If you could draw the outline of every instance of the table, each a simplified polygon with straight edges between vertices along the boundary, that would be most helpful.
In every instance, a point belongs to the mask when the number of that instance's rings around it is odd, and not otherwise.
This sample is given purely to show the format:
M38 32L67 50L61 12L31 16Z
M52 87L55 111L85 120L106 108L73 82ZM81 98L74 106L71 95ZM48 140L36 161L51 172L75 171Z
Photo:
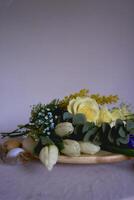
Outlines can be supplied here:
M14 165L0 164L0 200L64 200L125 200L131 197L131 200L134 199L134 160L111 164L85 165L58 164L57 164L51 172L47 171L45 167L38 161L33 161L27 164L23 165Z

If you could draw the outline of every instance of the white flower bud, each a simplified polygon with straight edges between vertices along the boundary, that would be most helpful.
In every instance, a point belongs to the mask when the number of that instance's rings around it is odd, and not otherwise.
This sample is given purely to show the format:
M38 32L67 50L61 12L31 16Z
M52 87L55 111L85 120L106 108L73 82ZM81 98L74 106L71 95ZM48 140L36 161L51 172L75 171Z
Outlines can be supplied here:
M63 141L64 143L64 148L61 152L66 155L69 156L80 156L80 146L78 142L73 140L67 139Z
M80 148L81 153L90 154L92 155L95 154L100 151L100 147L99 146L94 144L90 142L79 142Z
M72 124L73 123L67 122L62 122L64 123L59 123L55 128L55 133L60 136L62 137L68 135L72 134L74 130L74 128Z
M54 145L48 145L50 146L43 147L41 151L40 150L39 158L41 161L46 167L49 171L52 170L53 167L56 163L58 159L58 148Z

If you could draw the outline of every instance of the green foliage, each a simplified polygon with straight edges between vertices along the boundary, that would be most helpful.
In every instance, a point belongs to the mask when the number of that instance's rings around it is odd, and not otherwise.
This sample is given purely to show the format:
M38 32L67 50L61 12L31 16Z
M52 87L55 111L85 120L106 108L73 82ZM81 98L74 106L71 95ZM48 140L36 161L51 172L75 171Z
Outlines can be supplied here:
M80 113L79 113L73 116L73 125L84 125L86 121L86 118L84 114Z
M95 127L95 124L91 122L85 122L85 124L83 126L82 132L85 133L89 131L91 129Z
M34 154L38 156L42 148L46 146L52 145L56 145L60 151L64 148L63 140L59 137L57 136L53 133L52 132L51 136L43 136L45 135L41 136L40 136L39 140L34 150Z
M98 129L97 127L92 127L94 128L89 129L85 135L83 139L84 142L86 142L90 140L91 136L95 135L97 133Z
M128 136L126 137L122 138L124 137L117 138L116 142L117 146L123 145L123 144L126 145L124 144L128 144L129 140L129 137Z
M83 141L90 141L96 144L103 146L107 144L112 145L124 147L128 145L129 139L129 133L127 129L122 120L117 120L115 124L115 126L111 127L110 126L108 123L101 123L103 124L99 127L93 123L87 122L85 122L82 128L82 131L81 136L83 133ZM131 128L133 128L132 124L131 123Z
M126 123L126 128L128 132L129 130L129 132L134 130L134 121L132 120L128 120Z
M120 147L112 145L105 145L101 147L103 148L101 149L111 152L121 154L123 154L127 156L134 157L134 149L131 149L127 147Z
M119 126L119 131L118 132L119 136L123 138L126 136L126 133L122 125L120 128Z
M116 129L117 129L125 124L123 122L121 119L117 119L115 125Z
M51 145L55 143L49 138L51 137L45 136L41 136L40 138L42 145L46 146L47 145Z
M63 120L63 112L64 112L59 106L59 100L55 100L57 99L54 100L48 104L38 104L34 106L33 107L31 112L30 123L30 124L34 125L34 129L31 133L31 134L35 139L35 136L40 137L40 134L48 135L49 136L54 129L57 124ZM37 129L39 134L35 134L35 129Z
M64 121L68 121L72 119L73 117L73 115L71 113L67 112L66 111L63 115L63 119Z
M108 138L107 138L109 142L109 143L113 144L114 143L114 139L113 136L114 132L113 129L110 129L108 133Z
M40 152L43 147L43 145L41 141L41 139L39 139L38 143L34 149L34 154L38 156Z
M108 143L112 144L116 146L127 146L127 145L129 141L129 134L125 126L123 121L121 120L117 120L115 126L111 128L111 129L108 134Z

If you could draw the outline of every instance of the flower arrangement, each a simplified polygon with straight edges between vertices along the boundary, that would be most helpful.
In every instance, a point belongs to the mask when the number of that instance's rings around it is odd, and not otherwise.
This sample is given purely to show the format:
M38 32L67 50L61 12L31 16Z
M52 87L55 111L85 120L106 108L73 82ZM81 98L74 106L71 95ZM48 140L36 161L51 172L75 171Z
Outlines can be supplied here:
M78 92L65 97L62 100L56 99L48 104L39 104L32 106L31 115L28 123L24 125L19 125L17 129L11 132L5 133L1 133L2 138L7 138L0 147L0 155L1 159L8 158L10 159L18 156L25 161L33 158L38 157L48 170L51 170L58 160L58 156L61 154L68 156L79 156L82 154L87 154L91 155L95 154L101 150L123 154L132 157L134 156L134 138L133 140L134 132L134 115L126 104L122 104L117 107L109 108L108 104L116 103L119 99L117 95L102 96L98 94L90 94L88 90L84 89Z

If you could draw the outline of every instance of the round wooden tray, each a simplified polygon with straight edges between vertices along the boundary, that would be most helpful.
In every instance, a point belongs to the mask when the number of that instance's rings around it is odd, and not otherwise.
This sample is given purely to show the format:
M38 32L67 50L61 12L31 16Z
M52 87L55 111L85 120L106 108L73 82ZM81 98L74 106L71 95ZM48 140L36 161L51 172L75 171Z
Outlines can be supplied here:
M106 151L101 151L99 152L98 153L94 155L90 155L82 154L78 157L70 157L62 155L59 156L58 163L62 163L75 164L92 164L107 163L111 163L123 161L128 160L134 159L133 158L125 156L125 155L111 153Z

